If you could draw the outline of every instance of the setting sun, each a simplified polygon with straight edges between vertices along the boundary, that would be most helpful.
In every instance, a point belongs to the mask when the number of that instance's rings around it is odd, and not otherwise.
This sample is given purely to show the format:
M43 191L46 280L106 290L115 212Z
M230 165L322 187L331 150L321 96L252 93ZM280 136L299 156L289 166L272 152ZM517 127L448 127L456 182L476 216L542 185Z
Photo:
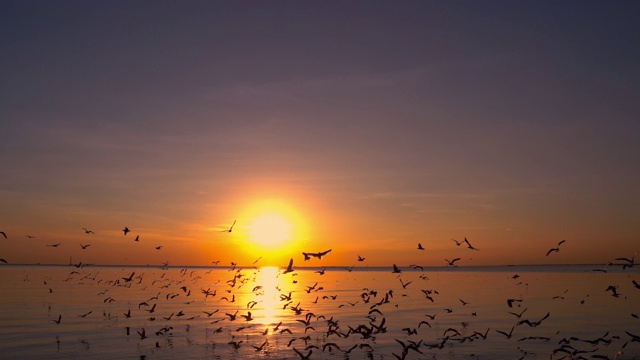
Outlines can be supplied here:
M292 224L282 216L276 213L265 213L255 218L248 227L248 229L250 240L257 244L265 246L279 246L291 240L292 232L291 233Z
M259 255L261 259L260 265L274 265L283 266L284 262L301 249L308 236L308 226L300 210L285 200L269 198L252 202L247 207L240 211L242 221L245 225L239 227L244 230L238 233L243 240L243 244L250 252L244 252L249 256Z

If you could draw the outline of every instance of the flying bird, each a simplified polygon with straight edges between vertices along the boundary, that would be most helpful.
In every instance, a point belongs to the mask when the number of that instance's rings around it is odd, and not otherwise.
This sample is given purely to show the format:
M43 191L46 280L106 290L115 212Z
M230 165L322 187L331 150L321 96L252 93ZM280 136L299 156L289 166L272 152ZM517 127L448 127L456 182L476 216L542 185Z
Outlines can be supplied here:
M156 250L160 250L164 247L162 246L156 246L155 248Z
M401 273L401 269L396 266L398 265L394 264L393 265L393 269L392 273Z
M235 221L233 222L229 229L221 230L221 232L226 232L231 233L235 224L237 220L233 220Z
M87 245L80 244L80 245L83 250L89 248L87 247L91 246L91 244L87 244Z
M86 234L96 234L91 230L89 230L85 228L82 228Z
M305 261L309 260L312 257L316 257L319 259L326 255L332 251L332 249L331 249L321 252L314 253L302 252Z
M134 240L134 241L139 242L139 235L137 235L135 239Z
M1 233L3 237L4 236L6 240L8 238L5 232L4 231L0 231L0 235Z
M123 231L125 236L130 232L130 229L127 227L126 227L121 231Z
M360 256L361 255L357 255L358 257L358 261L361 262L365 260L365 258Z
M418 242L418 246L417 249L420 250L425 250L425 249L420 242L419 244Z
M293 269L293 258L291 258L287 267L284 271L285 274L288 273L295 271Z
M448 264L450 266L456 266L455 263L455 262L460 260L460 258L455 258L450 261L451 260L445 259L445 260Z
M560 242L559 240L557 247L556 247L549 249L547 253L546 252L546 256L548 256L553 252L559 252L560 248L560 245L564 243L567 240L561 240Z
M464 242L467 244L467 247L472 250L480 250L477 248L473 247L467 239L465 236Z
M57 246L61 245L61 243L58 243L54 244L49 244L45 246L52 247L59 247Z

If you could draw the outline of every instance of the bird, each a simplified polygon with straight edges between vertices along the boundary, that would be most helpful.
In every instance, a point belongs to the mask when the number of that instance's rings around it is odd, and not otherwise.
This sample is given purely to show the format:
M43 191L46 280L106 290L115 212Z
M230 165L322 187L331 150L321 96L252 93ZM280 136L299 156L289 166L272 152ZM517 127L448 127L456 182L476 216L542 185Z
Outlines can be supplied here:
M358 261L361 262L365 260L365 258L360 256L361 255L357 255L358 257Z
M445 260L448 264L450 266L456 266L455 263L455 262L460 260L460 258L455 258L450 261L451 260L445 259Z
M156 250L160 250L164 247L162 246L156 246L155 248Z
M91 230L89 230L85 228L82 228L86 234L96 234Z
M511 339L515 326L513 326L509 333L498 330L494 330L497 332L503 335L508 339Z
M2 262L6 264L8 263L4 258L0 258L0 262Z
M26 235L27 238L32 239L36 237L31 235Z
M45 246L52 247L57 247L61 245L61 243L58 243L54 244L49 244Z
M129 231L130 233L130 229L127 227L126 227L121 231L123 231L125 236L126 236Z
M310 260L311 257L315 257L319 259L323 259L321 258L326 255L332 251L332 249L330 249L322 252L312 253L306 252L302 252L305 261Z
M312 353L313 350L311 348L309 351L307 354L308 355L305 355L295 348L293 348L294 352L296 352L300 358L302 360L306 360L310 359L310 357Z
M293 269L293 258L291 258L287 267L284 271L283 273L285 274L288 273L295 271Z
M401 273L401 271L397 266L396 264L393 264L393 269L392 273Z
M134 241L139 242L139 235L137 235L135 239L134 240Z
M465 241L459 241L455 239L451 238L451 240L455 242L457 246L459 246Z
M87 247L91 246L91 244L87 244L87 245L80 244L80 245L83 250L89 248Z
M233 220L235 221L233 222L229 229L221 230L221 232L226 232L231 233L235 224L237 220Z
M467 239L465 236L464 242L466 242L468 248L472 250L480 250L477 248L473 247Z
M59 315L58 319L51 320L57 324L60 324L61 322L61 315Z
M418 242L418 246L417 249L420 250L425 250L425 249L420 242L419 244Z
M559 240L557 247L556 247L549 249L547 253L546 252L546 256L548 256L553 252L559 252L560 248L559 248L561 244L562 244L567 240L561 240L560 242Z

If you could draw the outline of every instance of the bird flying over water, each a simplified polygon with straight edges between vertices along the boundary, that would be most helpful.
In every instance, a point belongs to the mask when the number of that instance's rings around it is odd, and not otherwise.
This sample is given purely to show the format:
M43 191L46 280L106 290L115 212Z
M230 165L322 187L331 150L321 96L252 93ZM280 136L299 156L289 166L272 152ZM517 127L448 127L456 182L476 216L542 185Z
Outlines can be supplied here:
M295 271L293 269L293 258L291 258L287 267L284 271L285 274L288 273Z
M309 260L312 257L316 257L319 259L326 255L332 251L332 249L331 249L321 252L314 253L302 252L305 261Z
M451 260L445 259L445 260L448 264L450 266L456 266L455 263L457 261L461 259L459 258L455 258L450 261Z
M559 240L557 247L556 247L549 249L545 256L548 256L553 252L559 252L560 248L559 248L561 244L562 244L567 240L561 240L560 242Z
M363 260L364 262L365 258L360 256L361 255L357 255L358 259L358 261L362 262Z

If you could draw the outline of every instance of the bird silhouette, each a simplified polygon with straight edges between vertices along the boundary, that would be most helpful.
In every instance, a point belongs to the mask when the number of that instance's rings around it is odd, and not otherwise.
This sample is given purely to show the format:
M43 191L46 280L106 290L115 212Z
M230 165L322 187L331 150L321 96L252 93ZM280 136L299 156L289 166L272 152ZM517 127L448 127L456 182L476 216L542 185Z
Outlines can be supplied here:
M130 232L130 229L127 227L126 227L122 230L125 236Z
M455 258L451 260L445 259L445 260L448 264L450 266L456 266L455 263L456 262L460 260L460 258Z
M398 265L394 264L393 263L393 268L392 273L401 273L401 269L396 266Z
M418 242L418 246L417 249L420 250L425 250L425 249L420 242L419 244Z
M91 230L89 230L85 228L82 228L86 234L96 234Z
M366 258L359 256L361 255L357 255L358 259L356 259L360 262L364 261L365 259Z
M326 255L332 251L330 248L329 250L327 250L322 252L312 253L306 252L302 252L305 261L310 260L311 257L315 257L319 259L323 259L321 258Z
M83 250L89 248L87 247L91 246L91 244L87 244L87 245L80 244L80 245Z
M283 274L289 273L294 271L293 268L293 258L291 258L286 269L284 270Z
M557 247L556 247L549 249L547 253L546 252L546 256L548 256L553 252L559 252L560 248L560 245L564 243L567 240L562 240L558 242Z
M231 233L233 229L234 225L235 225L237 220L234 220L234 221L230 227L228 228L230 229L221 230L221 232L226 232Z

